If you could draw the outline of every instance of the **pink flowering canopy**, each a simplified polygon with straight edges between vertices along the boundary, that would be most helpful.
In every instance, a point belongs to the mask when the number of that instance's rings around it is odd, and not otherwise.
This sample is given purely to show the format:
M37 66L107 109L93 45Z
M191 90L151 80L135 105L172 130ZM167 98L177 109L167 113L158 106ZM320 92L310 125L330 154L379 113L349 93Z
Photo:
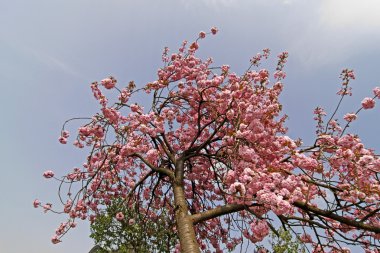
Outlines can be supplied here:
M73 142L77 148L89 148L89 154L83 166L75 169L59 180L51 170L44 173L45 178L56 178L61 182L60 193L64 213L68 215L68 221L60 225L52 239L54 243L60 242L63 235L76 224L76 219L88 219L92 221L116 198L123 198L126 205L139 210L146 218L154 221L161 214L169 215L177 222L173 230L178 232L180 241L176 252L200 252L208 249L217 252L233 249L245 240L255 243L261 243L272 230L275 234L280 227L289 230L314 252L349 252L350 245L360 245L367 253L378 252L380 233L380 160L373 150L366 148L357 135L347 132L349 124L356 120L361 109L372 109L380 95L380 88L375 88L373 97L364 99L356 112L346 114L341 124L335 118L336 111L328 119L324 110L318 106L314 112L317 129L314 143L308 146L286 135L287 129L284 124L287 116L281 113L282 106L279 102L285 76L284 67L288 54L284 52L278 55L278 63L273 75L267 70L258 68L261 61L269 57L269 48L253 57L248 70L241 75L231 72L229 65L213 66L212 59L202 60L196 56L200 40L211 34L217 34L217 29L213 27L210 33L201 32L197 40L189 45L185 41L177 52L170 55L166 47L162 57L164 66L158 70L157 79L138 89L132 80L126 88L119 88L116 79L112 77L90 84L94 95L100 106L100 111L78 130L78 134ZM342 85L338 93L340 99L337 110L345 96L351 96L350 80L355 78L353 71L346 69L341 73ZM149 106L130 102L137 94L146 96ZM119 95L114 103L103 93L104 88ZM59 141L65 145L68 141L69 135L64 126ZM47 211L53 209L50 203L43 205L36 199L33 206L41 206ZM124 219L124 214L120 211L114 218L120 221Z

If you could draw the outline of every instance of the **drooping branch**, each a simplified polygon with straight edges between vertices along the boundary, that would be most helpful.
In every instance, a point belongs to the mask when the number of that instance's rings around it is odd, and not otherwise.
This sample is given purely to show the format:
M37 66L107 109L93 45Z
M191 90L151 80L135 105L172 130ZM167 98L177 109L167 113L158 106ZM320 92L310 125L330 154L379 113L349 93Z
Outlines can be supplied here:
M366 224L363 222L352 220L336 214L330 211L323 210L312 206L300 201L295 201L293 204L297 207L305 211L311 212L322 216L328 218L338 221L346 225L372 232L376 233L380 233L380 227L373 226Z

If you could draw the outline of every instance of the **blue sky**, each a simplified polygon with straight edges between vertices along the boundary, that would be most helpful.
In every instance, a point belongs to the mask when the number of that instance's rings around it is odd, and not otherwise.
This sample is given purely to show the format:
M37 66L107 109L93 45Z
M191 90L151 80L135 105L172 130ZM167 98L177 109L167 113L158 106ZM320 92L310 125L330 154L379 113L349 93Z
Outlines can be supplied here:
M354 96L346 100L341 112L356 110L362 98L371 94L372 87L380 85L379 65L380 53L380 2L376 0L213 0L163 0L159 1L97 0L16 0L10 1L0 0L0 106L1 110L0 141L1 170L0 183L1 199L0 232L0 251L8 253L25 252L35 253L46 252L88 252L92 245L89 235L88 223L83 222L66 236L60 245L52 245L49 240L59 223L65 220L64 216L43 213L33 208L32 203L35 197L48 202L57 203L57 184L53 181L47 181L41 175L46 169L52 169L59 175L83 162L86 153L80 153L70 145L62 146L57 140L63 122L70 117L92 115L97 109L97 104L92 97L89 84L113 74L122 85L133 79L139 86L155 79L156 70L161 66L161 53L164 46L169 46L174 51L184 39L193 40L201 30L207 30L212 26L217 26L221 32L216 36L202 41L200 54L205 57L212 56L217 64L229 64L235 72L242 73L248 65L250 57L266 47L272 48L273 56L286 49L289 53L289 60L285 70L288 75L282 100L284 110L290 117L288 124L291 137L302 137L307 145L314 133L312 110L319 105L324 106L328 112L333 109L338 98L335 94L339 87L339 75L341 70L346 67L355 69L357 78L353 83ZM379 108L360 114L358 123L354 124L351 130L358 132L367 145L379 150ZM78 122L71 125L73 131L79 126ZM266 66L273 66L274 58Z

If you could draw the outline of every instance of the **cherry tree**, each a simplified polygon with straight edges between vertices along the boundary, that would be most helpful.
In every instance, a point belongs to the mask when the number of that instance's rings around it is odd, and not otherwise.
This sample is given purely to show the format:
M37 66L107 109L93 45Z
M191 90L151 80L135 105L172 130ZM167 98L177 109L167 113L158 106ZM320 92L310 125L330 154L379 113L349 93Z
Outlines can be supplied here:
M340 99L337 108L330 116L319 106L314 111L316 126L315 142L308 145L287 136L286 119L278 98L283 90L284 68L289 53L285 52L278 55L278 63L273 75L266 69L259 69L260 62L269 57L269 48L251 58L249 68L241 75L232 72L228 65L214 66L212 59L203 60L196 55L201 40L218 32L213 27L209 33L201 32L196 40L190 44L184 41L178 51L170 55L166 47L162 57L164 66L158 70L157 79L140 88L132 81L122 89L113 76L91 84L93 95L100 105L100 111L79 128L74 144L78 148L89 148L89 154L81 168L76 168L61 178L55 177L52 171L44 172L45 178L55 178L60 181L60 198L68 221L61 224L52 239L53 243L58 243L66 232L75 225L77 219L88 219L94 223L98 214L117 198L122 198L126 207L133 208L144 215L143 219L153 221L164 214L176 221L172 228L179 236L176 252L231 251L244 241L259 244L272 232L276 234L280 228L290 232L308 246L308 250L314 252L349 252L350 245L359 245L367 253L378 253L380 233L380 160L373 150L365 147L357 135L347 131L362 110L372 109L380 95L380 87L375 87L373 96L364 99L356 112L348 113L340 120L336 119L338 110L344 98L351 95L350 81L355 78L353 70L343 69L341 76L342 84L338 93ZM69 133L67 127L68 120L63 127L59 141L63 144L68 143ZM52 210L52 204L42 204L37 199L33 206L41 207L47 211ZM146 106L132 101L136 96L145 96ZM122 220L124 215L120 211L115 219ZM113 92L119 97L105 96Z

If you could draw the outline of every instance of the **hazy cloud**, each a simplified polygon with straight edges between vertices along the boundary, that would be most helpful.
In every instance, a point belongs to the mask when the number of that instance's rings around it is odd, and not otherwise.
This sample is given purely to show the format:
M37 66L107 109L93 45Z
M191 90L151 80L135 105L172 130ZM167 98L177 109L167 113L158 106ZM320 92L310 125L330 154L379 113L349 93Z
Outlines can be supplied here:
M321 16L321 22L329 26L333 29L341 29L348 28L357 30L358 32L367 31L373 31L378 34L377 30L380 26L380 1L376 0L363 0L359 1L355 0L322 0L322 6L320 10Z
M332 64L345 61L359 52L365 52L380 42L380 34L379 30L380 26L380 1L374 0L365 0L361 1L351 0L322 0L314 10L306 10L310 16L309 20L305 20L305 24L299 25L302 29L302 33L295 32L293 35L296 40L290 41L290 49L301 61L306 66L310 65L317 66Z
M53 69L63 72L68 75L76 77L83 79L85 79L84 76L73 68L67 63L61 59L54 55L50 54L45 50L38 49L27 45L15 43L12 43L12 47L16 50L23 53L26 57L31 58L32 58L37 61L46 66L46 68Z

